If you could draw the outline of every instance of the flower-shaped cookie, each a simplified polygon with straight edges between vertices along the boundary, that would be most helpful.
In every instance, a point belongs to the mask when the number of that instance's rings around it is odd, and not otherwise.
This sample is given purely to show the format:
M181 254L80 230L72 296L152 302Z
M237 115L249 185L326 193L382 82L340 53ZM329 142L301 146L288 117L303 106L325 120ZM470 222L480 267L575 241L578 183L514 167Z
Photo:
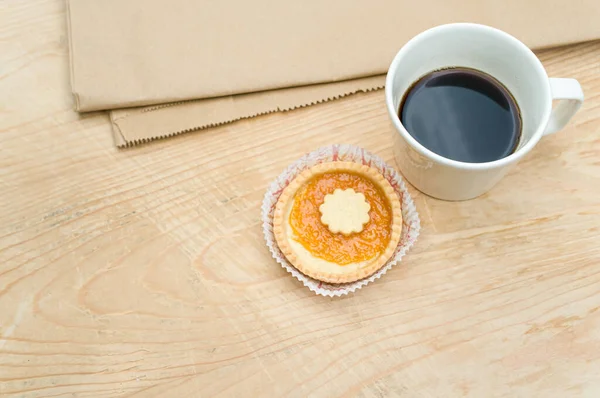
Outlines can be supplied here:
M341 233L345 235L349 235L353 233L358 233L362 231L364 226L370 219L369 215L370 205L366 200L364 194L355 192L353 188L344 189L337 189L331 194L327 194L324 199L324 203L319 208L321 215L321 222L326 225L331 232L336 233Z

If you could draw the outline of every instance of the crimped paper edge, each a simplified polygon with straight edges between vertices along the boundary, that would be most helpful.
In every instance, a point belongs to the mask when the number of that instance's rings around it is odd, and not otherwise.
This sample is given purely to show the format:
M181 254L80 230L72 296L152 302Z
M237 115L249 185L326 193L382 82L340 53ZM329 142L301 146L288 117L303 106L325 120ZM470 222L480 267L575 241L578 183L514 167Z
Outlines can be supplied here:
M243 120L278 112L286 112L336 100L359 93L366 93L380 90L384 88L384 84L366 88L359 88L355 90L340 93L340 94L326 97L316 100L286 107L277 106L263 111L224 120L220 122L195 125L186 128L173 131L169 131L162 134L147 138L128 140L119 125L119 121L131 116L132 115L126 115L116 118L110 111L110 117L113 128L114 145L120 148L132 147L158 140L162 140L193 131L197 131L220 126ZM165 108L202 100L202 99L194 100L182 101L151 106L142 110L141 114L160 110ZM371 77L379 76L378 74Z

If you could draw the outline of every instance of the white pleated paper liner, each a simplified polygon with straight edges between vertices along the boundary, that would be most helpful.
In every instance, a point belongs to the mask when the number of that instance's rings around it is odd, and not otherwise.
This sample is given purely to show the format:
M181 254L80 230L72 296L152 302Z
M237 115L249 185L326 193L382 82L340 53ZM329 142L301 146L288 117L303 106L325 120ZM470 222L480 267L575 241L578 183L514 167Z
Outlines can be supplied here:
M376 155L370 153L362 148L350 145L338 144L317 149L305 155L292 164L271 183L264 197L262 208L263 231L266 243L274 259L285 269L312 291L317 294L330 297L346 295L359 289L379 278L400 261L417 240L420 229L420 220L416 208L400 174ZM285 257L277 245L273 231L273 216L277 201L284 188L302 171L318 164L333 161L351 161L377 168L389 182L401 199L402 206L403 228L400 241L393 255L387 263L375 273L369 277L355 282L342 284L332 284L319 281L309 277L298 271Z

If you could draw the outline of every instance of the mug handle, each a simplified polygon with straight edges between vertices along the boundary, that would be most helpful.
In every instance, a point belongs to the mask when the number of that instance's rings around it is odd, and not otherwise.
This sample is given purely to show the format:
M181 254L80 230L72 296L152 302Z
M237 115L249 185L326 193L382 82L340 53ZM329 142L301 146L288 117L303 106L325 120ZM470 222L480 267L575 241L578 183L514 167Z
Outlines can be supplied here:
M580 108L584 99L583 91L580 84L577 80L570 78L549 78L549 81L553 100L561 100L552 111L549 120L543 135L547 135L555 133L563 128Z

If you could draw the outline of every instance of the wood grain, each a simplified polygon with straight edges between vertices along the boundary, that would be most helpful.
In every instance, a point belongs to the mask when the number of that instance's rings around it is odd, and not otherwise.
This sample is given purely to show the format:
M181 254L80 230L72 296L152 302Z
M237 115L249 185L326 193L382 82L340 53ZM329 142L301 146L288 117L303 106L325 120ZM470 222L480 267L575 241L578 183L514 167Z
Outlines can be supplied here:
M69 91L64 3L58 0L3 0L0 23L0 395L4 397L309 397L518 397L599 397L600 389L600 41L540 52L540 57L552 76L578 78L587 96L582 110L563 132L544 138L531 154L489 194L470 202L452 203L433 200L411 189L423 221L421 239L401 264L382 279L353 295L335 300L314 296L272 261L261 237L259 205L267 185L288 163L320 145L341 142L360 145L392 162L391 133L382 92L373 92L283 114L265 116L125 150L114 149L106 114L77 115Z

